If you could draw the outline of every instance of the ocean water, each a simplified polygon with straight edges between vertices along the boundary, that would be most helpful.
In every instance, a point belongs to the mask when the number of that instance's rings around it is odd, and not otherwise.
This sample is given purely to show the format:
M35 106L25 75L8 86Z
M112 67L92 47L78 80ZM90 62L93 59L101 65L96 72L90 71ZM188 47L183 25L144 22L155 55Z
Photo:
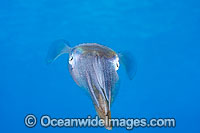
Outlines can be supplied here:
M35 0L1 0L0 3L0 72L0 133L13 133L17 132L26 133L32 133L39 132L43 133L98 132L111 132L118 133L127 132L144 133L148 132L157 133L168 133L187 132L196 133L200 133L199 119L200 121L200 30L200 2L196 0L98 0ZM137 72L134 80L129 80L121 66L119 72L121 82L118 94L111 108L112 118L176 118L176 128L143 128L139 127L132 130L127 130L124 128L115 128L111 131L101 128L55 128L51 127L45 128L41 127L39 121L34 128L29 128L25 126L24 120L26 115L33 114L39 119L43 115L48 115L54 118L85 118L90 114L93 118L96 114L92 101L81 88L80 89L72 79L69 73L67 65L67 60L68 56L64 55L51 65L45 65L45 59L49 45L57 39L64 39L70 42L71 46L86 42L93 42L105 45L119 52L127 50L133 54L137 64Z

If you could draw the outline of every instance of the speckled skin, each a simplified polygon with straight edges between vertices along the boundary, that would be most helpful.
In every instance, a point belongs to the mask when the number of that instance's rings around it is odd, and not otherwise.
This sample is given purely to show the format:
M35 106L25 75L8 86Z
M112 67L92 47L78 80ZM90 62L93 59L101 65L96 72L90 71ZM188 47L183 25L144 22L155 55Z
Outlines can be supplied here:
M110 109L111 103L114 96L114 92L116 87L118 87L116 85L119 79L116 69L115 59L116 60L118 59L118 55L111 49L107 47L98 44L92 43L87 43L85 44L81 44L71 49L69 61L69 70L75 82L81 87L86 88L89 93L91 97L96 110L100 118L104 119L105 120L107 115L109 119L110 117L111 119L111 114ZM107 125L105 126L107 129L111 129L112 127L111 125Z

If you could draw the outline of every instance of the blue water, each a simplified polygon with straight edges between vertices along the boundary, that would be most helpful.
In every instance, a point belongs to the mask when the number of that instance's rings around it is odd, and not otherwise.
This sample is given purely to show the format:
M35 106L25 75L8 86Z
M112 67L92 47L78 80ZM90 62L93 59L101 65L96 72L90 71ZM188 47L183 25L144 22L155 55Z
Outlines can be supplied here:
M178 132L187 133L185 132L200 133L200 128L199 124L200 116L200 26L200 2L197 0L103 0L55 0L1 0L0 3L0 72L0 133L28 132L33 133L37 132L48 133L89 132L128 132L143 133L150 132L155 133ZM24 117L28 114L34 114L38 118L46 114L56 118L86 118L88 115L95 116L96 113L92 103L84 91L79 88L72 79L67 68L67 55L62 56L53 65L45 65L45 59L49 45L56 39L65 39L69 41L72 46L85 42L96 42L110 47L116 51L120 51L129 50L134 56L137 62L138 69L134 80L130 81L127 77L122 67L119 70L121 83L119 92L111 108L113 117L118 118L176 118L176 128L138 128L128 131L124 128L115 128L111 131L101 128L43 128L38 124L33 128L27 128L24 123Z

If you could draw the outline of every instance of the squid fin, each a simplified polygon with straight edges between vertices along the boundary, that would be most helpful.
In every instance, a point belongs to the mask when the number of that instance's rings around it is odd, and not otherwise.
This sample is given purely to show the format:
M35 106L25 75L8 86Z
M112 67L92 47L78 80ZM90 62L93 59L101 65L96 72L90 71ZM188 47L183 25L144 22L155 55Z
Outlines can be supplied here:
M137 69L137 65L135 60L131 53L129 52L121 52L123 53L119 53L118 55L120 59L120 63L122 63L125 67L127 74L130 80L132 80L136 74Z
M57 40L53 42L52 45L50 45L46 59L46 63L49 64L56 60L59 56L63 54L68 53L72 50L71 49L68 42L64 40Z

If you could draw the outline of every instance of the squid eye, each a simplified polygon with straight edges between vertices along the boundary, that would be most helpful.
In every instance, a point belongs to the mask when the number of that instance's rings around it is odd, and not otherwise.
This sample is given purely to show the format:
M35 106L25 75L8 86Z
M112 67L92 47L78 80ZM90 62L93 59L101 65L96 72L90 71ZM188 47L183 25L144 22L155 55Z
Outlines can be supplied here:
M117 61L116 66L119 67L119 62L118 63Z
M69 59L69 64L71 64L72 66L73 56L70 56Z
M71 57L70 55L69 61L72 61L73 59L72 55Z
M116 62L116 70L118 70L120 65L119 62Z
M118 57L116 58L112 61L115 69L117 71L118 70L120 66L119 62L119 58Z

